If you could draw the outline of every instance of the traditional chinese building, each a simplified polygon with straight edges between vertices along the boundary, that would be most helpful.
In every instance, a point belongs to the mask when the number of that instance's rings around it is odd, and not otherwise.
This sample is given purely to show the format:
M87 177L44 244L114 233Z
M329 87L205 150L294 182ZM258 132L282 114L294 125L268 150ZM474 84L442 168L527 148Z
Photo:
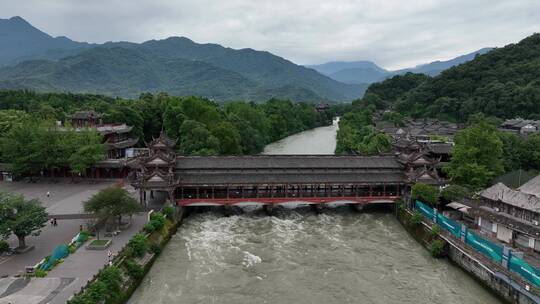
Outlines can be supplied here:
M146 202L148 193L153 196L153 191L163 191L167 193L169 201L174 202L174 193L177 183L174 172L176 165L176 154L174 151L176 141L169 138L162 132L158 138L152 140L148 145L147 153L141 154L136 158L129 162L129 165L132 169L129 176L133 186L139 190L140 202Z
M520 118L513 119L509 119L504 121L500 126L500 130L517 134L525 136L533 134L540 132L540 120L528 120Z
M500 240L525 249L540 251L540 176L538 176L516 189L512 189L501 183L496 184L480 192L478 206L472 212L480 229L486 233L491 234L495 237Z
M133 127L123 124L104 124L102 120L103 114L90 111L79 111L67 116L68 121L70 122L71 126L77 129L84 128L91 128L96 130L99 134L103 136L104 143L107 148L106 160L123 159L127 157L132 156L127 150L134 147L138 143L138 138L134 138L130 137L130 132L132 131Z
M432 145L414 139L403 137L398 137L393 140L392 144L398 161L403 165L408 184L422 183L432 185L442 186L447 182L441 175L441 160L445 157L432 149Z

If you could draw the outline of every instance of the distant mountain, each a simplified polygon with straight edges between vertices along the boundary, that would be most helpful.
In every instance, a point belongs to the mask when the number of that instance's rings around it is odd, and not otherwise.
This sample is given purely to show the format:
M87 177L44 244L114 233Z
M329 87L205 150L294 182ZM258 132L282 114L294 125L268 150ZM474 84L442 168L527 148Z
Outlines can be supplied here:
M320 73L326 75L335 80L342 82L351 84L370 83L377 82L384 78L389 72L370 61L359 61L349 62L338 61L334 62L329 62L324 64L307 66L308 67L314 69Z
M482 48L480 50L445 61L436 61L426 64L419 65L415 67L393 71L386 70L369 61L337 62L331 62L319 65L306 66L316 70L321 73L330 77L335 80L345 83L353 84L378 82L390 77L397 75L402 75L409 72L425 74L431 76L435 76L439 74L443 71L457 65L464 63L473 59L477 55L488 53L493 48Z
M347 84L337 81L308 68L296 64L268 52L245 49L236 50L215 44L198 44L185 37L173 37L162 40L151 40L141 44L126 42L110 42L100 45L76 42L64 37L53 38L37 29L20 17L4 20L0 19L0 66L11 65L0 69L0 88L32 89L42 91L67 91L100 93L133 98L143 92L166 92L177 95L201 95L218 100L249 99L257 101L275 97L309 102L332 101L349 101L362 96L368 84Z
M450 68L464 63L474 59L476 55L481 55L486 53L492 50L494 48L483 48L479 50L468 54L467 54L445 61L435 61L427 64L419 65L413 68L409 68L395 71L391 72L391 76L404 74L408 72L425 74L431 76L436 76L445 70Z
M17 16L9 19L0 19L0 66L5 65L14 64L29 58L37 58L44 56L48 58L63 54L69 54L71 51L90 47L91 45L87 43L81 43L73 41L65 37L53 37L37 29L27 22L22 18Z

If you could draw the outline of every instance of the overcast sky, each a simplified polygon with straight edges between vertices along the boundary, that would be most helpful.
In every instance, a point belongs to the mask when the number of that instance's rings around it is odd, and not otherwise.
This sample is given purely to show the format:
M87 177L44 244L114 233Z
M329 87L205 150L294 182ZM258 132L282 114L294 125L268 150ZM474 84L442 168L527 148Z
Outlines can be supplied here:
M299 64L312 64L338 60L371 60L384 67L392 69L412 66L440 59L447 59L485 47L501 46L518 41L535 32L540 32L540 0L319 0L126 0L0 0L0 19L19 15L40 29L54 36L65 36L78 41L99 42L123 40L137 42L174 36L185 36L199 43L217 43L234 48L250 48L269 51Z

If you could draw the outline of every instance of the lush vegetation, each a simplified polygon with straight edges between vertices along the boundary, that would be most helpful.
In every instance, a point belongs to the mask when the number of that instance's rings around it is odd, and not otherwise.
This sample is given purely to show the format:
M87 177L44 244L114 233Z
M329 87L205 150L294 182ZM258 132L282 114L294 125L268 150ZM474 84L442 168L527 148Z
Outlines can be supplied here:
M102 270L98 275L97 279L90 284L83 294L78 295L69 301L70 304L80 304L103 303L119 303L119 301L122 297L121 285L123 281L120 269L114 266L109 266Z
M18 248L26 248L25 238L29 235L39 235L42 228L46 225L48 218L44 206L43 208L38 200L25 200L23 196L19 194L4 193L0 192L0 235L2 238L6 238L13 234L18 238L19 244Z
M439 190L437 187L421 183L417 183L412 187L411 194L411 198L413 201L418 200L424 203L427 203L435 207L439 202L439 197L440 195Z
M337 142L335 152L337 154L354 154L371 155L389 152L392 148L391 144L391 140L389 136L383 133L376 131L373 120L373 114L375 111L375 105L368 102L359 103L355 102L351 111L342 116L339 122L339 129L337 133Z
M540 34L534 34L518 43L509 45L503 48L493 50L485 54L476 56L473 60L451 68L434 77L416 74L408 74L391 78L380 83L371 85L366 91L364 99L368 98L379 107L389 106L398 112L414 117L433 117L446 120L466 122L470 116L476 113L502 118L524 117L525 118L540 119L540 51Z
M353 110L343 117L339 134L336 153L361 153L366 151L364 136L372 124L369 109L386 110L381 119L392 122L397 126L402 126L406 117L418 118L427 117L459 122L466 122L469 126L455 137L456 144L450 164L444 169L454 183L474 190L486 186L496 177L505 172L510 172L518 169L533 170L540 170L540 134L524 137L496 130L502 119L519 117L535 119L540 119L540 43L540 34L534 34L520 42L476 56L475 59L447 70L435 77L409 73L393 77L381 82L370 85L362 99L353 102Z
M30 118L14 121L0 139L0 161L11 163L13 167L13 173L21 176L25 175L30 176L40 175L45 171L69 166L74 174L81 175L89 168L104 157L105 149L101 137L95 130L87 129L77 131L71 128L60 129L51 121L38 121Z
M444 252L444 243L442 240L436 239L438 240L433 240L430 246L430 252L433 257L437 258L441 257Z
M455 145L450 163L444 169L455 183L477 189L484 187L494 178L504 172L503 159L503 145L496 127L485 121L482 121L467 128L459 132L454 139Z
M180 153L199 155L238 154L255 154L261 152L266 144L301 131L330 123L333 114L346 112L347 106L341 105L331 106L328 112L322 113L317 112L313 104L295 103L285 100L272 99L262 104L239 102L232 102L221 105L208 99L197 97L175 97L164 94L143 94L137 100L117 99L99 95L52 93L43 94L27 91L0 91L0 162L11 163L17 175L35 176L45 171L69 166L76 175L84 175L86 169L102 159L104 150L100 136L91 130L76 131L67 127L60 133L55 121L65 121L66 116L78 110L93 110L103 113L105 122L125 123L134 127L132 136L141 138L140 143L149 142L163 130L170 136L179 139L177 148Z
M125 189L115 186L111 186L100 191L92 196L89 200L84 202L84 210L97 215L99 219L106 221L116 218L118 226L120 226L122 222L122 215L131 215L139 211L140 211L140 205Z

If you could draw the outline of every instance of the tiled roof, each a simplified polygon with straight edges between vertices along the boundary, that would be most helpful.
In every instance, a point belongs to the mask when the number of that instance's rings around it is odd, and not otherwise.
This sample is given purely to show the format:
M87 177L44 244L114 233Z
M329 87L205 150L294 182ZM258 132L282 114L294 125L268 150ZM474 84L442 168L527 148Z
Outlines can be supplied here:
M326 183L355 183L360 184L377 183L400 184L404 183L404 178L403 173L399 172L391 173L386 173L382 172L378 173L361 174L355 173L335 173L313 172L308 172L300 174L296 173L275 173L249 172L235 172L220 173L214 174L210 173L206 174L202 173L183 173L178 175L180 184L247 184L254 183L258 184L277 183L308 183L319 184Z
M495 201L499 201L517 207L535 212L540 212L540 197L526 193L522 191L512 189L501 183L498 183L480 192L480 196L487 199Z
M538 175L527 182L517 189L524 193L528 194L533 195L540 198L540 175Z
M177 156L176 169L225 169L229 168L236 169L261 169L298 168L321 169L325 168L362 169L402 169L401 165L394 156L357 156L303 155L259 155L255 156Z

